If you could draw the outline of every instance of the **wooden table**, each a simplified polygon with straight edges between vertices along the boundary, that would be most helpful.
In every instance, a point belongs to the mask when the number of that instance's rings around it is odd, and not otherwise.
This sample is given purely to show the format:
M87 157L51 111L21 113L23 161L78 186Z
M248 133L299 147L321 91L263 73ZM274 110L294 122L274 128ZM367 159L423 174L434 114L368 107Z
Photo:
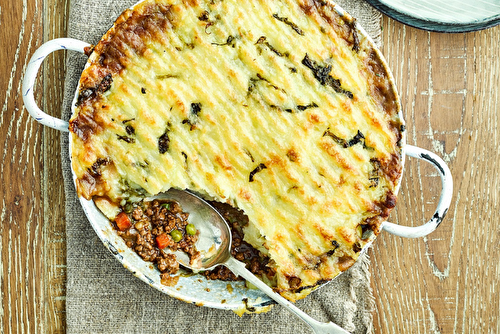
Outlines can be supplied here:
M371 252L372 261L371 280L375 298L374 325L376 333L500 333L500 250L500 150L500 27L468 34L436 34L410 28L383 17L383 51L393 71L401 97L408 129L408 143L430 149L442 156L451 168L455 184L454 198L449 213L439 229L428 237L414 240L403 239L386 233L380 236ZM0 123L1 166L0 239L0 333L52 333L65 332L65 242L64 195L60 159L59 133L33 121L24 108L21 95L21 79L27 61L36 48L47 40L65 36L69 0L8 0L0 2L0 101L2 105ZM433 212L440 189L439 177L430 166L410 159L406 168L396 212L391 215L392 222L414 226L423 223ZM64 52L48 57L44 64L43 80L39 80L37 90L38 102L48 113L59 115L65 71Z

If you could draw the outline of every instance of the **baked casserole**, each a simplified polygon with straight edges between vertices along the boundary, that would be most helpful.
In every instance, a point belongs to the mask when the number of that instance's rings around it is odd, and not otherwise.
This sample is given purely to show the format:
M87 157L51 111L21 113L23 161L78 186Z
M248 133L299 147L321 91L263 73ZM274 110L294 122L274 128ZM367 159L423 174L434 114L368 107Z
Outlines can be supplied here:
M338 15L331 1L313 0L146 0L123 13L98 44L89 51L89 63L81 77L76 112L70 121L72 161L79 196L92 200L112 222L129 205L172 188L188 189L211 199L242 210L249 219L243 230L245 240L269 259L267 265L275 271L274 289L292 301L305 297L318 284L331 280L354 263L364 246L376 236L396 201L395 194L402 168L401 141L404 128L399 117L400 106L389 74L378 53L367 38L359 34L353 17Z

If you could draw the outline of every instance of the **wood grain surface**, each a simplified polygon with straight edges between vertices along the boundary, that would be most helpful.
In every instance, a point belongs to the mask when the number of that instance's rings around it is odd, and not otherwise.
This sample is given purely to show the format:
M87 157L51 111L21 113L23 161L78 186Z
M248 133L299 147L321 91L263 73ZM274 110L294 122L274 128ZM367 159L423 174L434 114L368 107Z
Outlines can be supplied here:
M404 239L385 234L378 239L372 253L372 283L376 302L375 327L379 333L500 333L500 305L499 282L500 256L498 250L500 243L500 195L500 154L498 148L500 141L500 26L480 32L461 34L443 34L431 33L406 27L385 17L382 23L383 31L384 53L394 74L401 97L408 129L408 143L429 149L440 155L448 163L454 178L454 200L446 218L437 231L425 238L413 240ZM440 190L439 176L428 165L408 160L396 213L391 216L396 223L412 226L419 224L431 216Z
M426 238L407 240L384 233L378 238L371 252L372 264L372 284L376 305L374 312L374 333L500 333L499 279L500 275L500 214L500 152L497 147L500 140L499 118L500 114L500 27L468 34L436 34L410 28L384 17L382 22L383 32L383 51L394 74L401 97L408 129L408 143L429 149L442 156L451 168L455 184L454 198L448 215L437 231ZM65 36L69 0L1 0L0 5L0 141L2 157L0 190L2 197L0 204L0 333L65 333L65 248L64 196L60 159L59 133L34 122L24 108L21 95L21 79L30 56L44 41ZM396 211L391 216L391 221L415 227L431 216L440 193L440 181L432 166L408 158ZM62 98L65 65L63 52L59 52L46 59L36 89L37 101L48 114L59 115Z
M0 333L65 333L65 248L64 196L60 157L59 132L41 126L29 116L23 105L21 90L21 81L27 62L37 47L47 40L66 35L67 0L25 0L5 1L1 0L0 6L0 102L2 106L0 120L0 142L2 153L2 163L0 167L2 200L0 204L0 247L1 251L0 270L1 281L0 286ZM59 115L62 99L64 76L64 53L60 52L46 58L36 88L36 94L39 105L49 114Z

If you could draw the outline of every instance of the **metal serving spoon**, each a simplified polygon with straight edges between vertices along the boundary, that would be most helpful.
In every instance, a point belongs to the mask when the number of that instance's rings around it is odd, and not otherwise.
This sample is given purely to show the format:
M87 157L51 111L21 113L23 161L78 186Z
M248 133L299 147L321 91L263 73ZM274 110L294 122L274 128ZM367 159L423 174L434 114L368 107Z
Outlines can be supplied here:
M325 323L317 321L302 311L289 301L274 291L252 273L246 269L245 264L232 257L230 252L232 239L230 229L224 218L209 204L199 197L190 192L173 189L154 197L158 199L168 199L177 201L180 204L184 211L189 213L189 220L200 232L198 241L196 244L197 249L201 252L201 258L195 263L190 264L189 256L183 252L176 252L177 258L181 265L196 272L202 270L210 270L219 265L223 265L230 269L233 273L242 277L273 299L278 303L293 313L311 327L314 333L321 334L346 334L347 332L339 326L331 322Z

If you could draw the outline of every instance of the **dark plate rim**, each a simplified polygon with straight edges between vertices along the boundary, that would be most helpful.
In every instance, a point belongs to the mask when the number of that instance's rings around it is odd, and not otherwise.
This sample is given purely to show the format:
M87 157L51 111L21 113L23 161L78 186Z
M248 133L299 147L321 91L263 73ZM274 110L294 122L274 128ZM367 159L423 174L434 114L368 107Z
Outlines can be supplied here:
M384 14L401 23L420 29L434 32L455 33L471 32L486 29L500 24L500 13L497 14L485 20L462 24L457 24L445 23L437 21L429 21L416 18L393 9L382 3L378 0L364 0L369 4Z

